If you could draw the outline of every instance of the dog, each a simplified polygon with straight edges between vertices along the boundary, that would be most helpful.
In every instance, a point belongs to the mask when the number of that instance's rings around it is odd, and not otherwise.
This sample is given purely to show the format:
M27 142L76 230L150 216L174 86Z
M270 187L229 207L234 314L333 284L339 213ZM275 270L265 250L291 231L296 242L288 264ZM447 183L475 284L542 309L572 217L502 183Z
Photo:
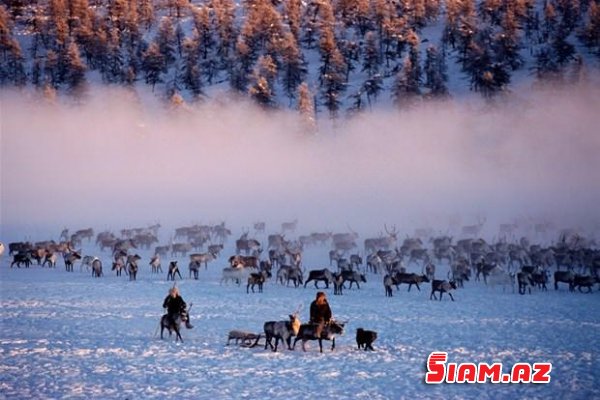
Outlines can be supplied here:
M370 350L374 351L372 344L377 338L377 332L368 330L364 330L363 328L358 328L356 332L356 341L359 349L363 348L365 351Z

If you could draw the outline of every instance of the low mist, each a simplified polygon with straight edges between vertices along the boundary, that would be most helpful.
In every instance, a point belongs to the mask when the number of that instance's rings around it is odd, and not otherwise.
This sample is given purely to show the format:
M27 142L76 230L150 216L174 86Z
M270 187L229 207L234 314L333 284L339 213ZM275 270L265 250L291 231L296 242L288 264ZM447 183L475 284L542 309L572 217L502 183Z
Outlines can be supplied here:
M264 112L248 104L223 100L173 110L122 90L94 89L81 105L31 99L31 95L5 92L1 97L1 221L3 238L12 237L10 230L44 226L58 231L61 227L111 229L159 223L171 227L184 224L226 222L237 235L241 227L259 220L267 221L267 231L278 231L281 222L299 219L299 234L319 230L347 231L349 227L367 235L382 232L384 224L395 225L400 232L411 234L415 228L429 227L442 231L448 228L450 219L458 217L465 226L485 215L487 232L495 235L499 223L508 223L518 219L551 220L558 226L598 230L600 195L600 111L600 89L547 90L509 98L494 107L455 100L440 104L430 104L408 111L380 110L332 123L320 114L319 131L314 137L300 133L298 115L292 111Z

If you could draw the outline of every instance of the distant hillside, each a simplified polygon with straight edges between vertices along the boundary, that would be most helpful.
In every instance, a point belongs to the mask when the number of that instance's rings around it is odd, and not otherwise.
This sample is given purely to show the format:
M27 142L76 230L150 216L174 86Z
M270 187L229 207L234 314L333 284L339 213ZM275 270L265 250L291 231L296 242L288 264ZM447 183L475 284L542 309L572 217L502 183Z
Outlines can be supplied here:
M50 97L56 93L79 96L92 84L120 85L134 88L147 84L156 95L175 103L196 101L224 92L249 98L267 108L297 108L310 124L316 114L336 117L354 113L382 104L407 107L419 102L461 95L472 90L488 100L507 91L520 79L568 83L579 81L584 74L597 74L600 55L600 0L482 0L317 0L237 0L2 0L0 7L0 84L5 87L36 88Z

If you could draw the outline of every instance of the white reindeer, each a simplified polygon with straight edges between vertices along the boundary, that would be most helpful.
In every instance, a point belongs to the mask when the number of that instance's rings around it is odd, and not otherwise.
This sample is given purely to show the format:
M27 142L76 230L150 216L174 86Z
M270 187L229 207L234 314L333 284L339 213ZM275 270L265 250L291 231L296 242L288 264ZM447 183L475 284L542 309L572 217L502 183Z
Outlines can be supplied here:
M246 279L249 273L247 269L242 267L225 267L222 272L222 276L220 284L226 283L230 280L234 282L239 286L242 281Z
M474 237L472 238L478 237L486 221L486 217L477 217L477 224L464 226L461 229L461 234L466 237Z
M494 267L489 273L487 277L487 283L489 287L494 288L499 285L502 286L503 292L505 291L507 286L511 286L513 294L515 291L515 274L506 271L499 267Z

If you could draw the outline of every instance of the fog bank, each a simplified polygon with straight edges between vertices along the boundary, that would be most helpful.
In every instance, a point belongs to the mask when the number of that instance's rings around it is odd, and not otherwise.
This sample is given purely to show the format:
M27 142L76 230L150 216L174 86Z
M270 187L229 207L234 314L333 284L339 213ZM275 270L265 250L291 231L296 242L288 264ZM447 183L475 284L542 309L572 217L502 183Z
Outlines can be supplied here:
M271 223L267 230L275 231L283 220L299 219L299 231L360 229L372 233L382 231L384 222L410 234L417 226L447 229L450 217L459 215L463 224L473 224L478 216L485 216L491 233L498 223L510 222L518 218L551 219L561 226L598 227L600 196L600 136L599 89L536 92L493 108L469 106L452 101L401 112L387 110L373 111L349 120L339 120L333 130L329 121L321 121L317 136L302 135L297 114L287 111L265 113L247 104L214 101L176 111L153 104L142 104L136 96L121 90L94 89L82 106L49 102L13 92L1 94L1 221L4 237L10 236L7 227L39 225L78 228L88 226L111 229L157 222L170 225L227 221L235 229L261 219Z

